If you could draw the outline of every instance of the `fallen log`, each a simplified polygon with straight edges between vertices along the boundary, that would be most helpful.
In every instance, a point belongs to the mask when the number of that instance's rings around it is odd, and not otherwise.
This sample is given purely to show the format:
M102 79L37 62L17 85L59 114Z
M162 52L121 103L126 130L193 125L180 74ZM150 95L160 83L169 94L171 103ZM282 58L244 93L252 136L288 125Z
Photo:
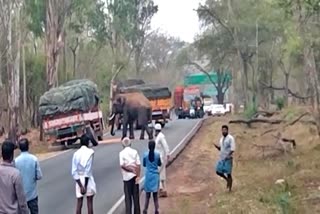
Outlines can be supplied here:
M256 114L254 114L253 118L258 118L260 116L269 118L273 116L273 115L277 113L278 112L274 112L262 111L257 111Z
M268 119L254 118L256 119L244 120L230 120L229 123L232 124L239 124L243 123L247 125L249 127L251 127L251 124L256 123L262 123L275 124L279 124L283 122L283 120L272 120Z

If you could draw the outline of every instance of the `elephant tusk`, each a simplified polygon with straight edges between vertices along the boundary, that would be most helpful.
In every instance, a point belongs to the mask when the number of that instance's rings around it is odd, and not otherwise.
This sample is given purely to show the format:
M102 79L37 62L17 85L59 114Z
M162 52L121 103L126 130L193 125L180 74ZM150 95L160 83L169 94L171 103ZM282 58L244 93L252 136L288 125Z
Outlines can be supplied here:
M114 112L110 117L109 115L109 121L113 120L115 116Z

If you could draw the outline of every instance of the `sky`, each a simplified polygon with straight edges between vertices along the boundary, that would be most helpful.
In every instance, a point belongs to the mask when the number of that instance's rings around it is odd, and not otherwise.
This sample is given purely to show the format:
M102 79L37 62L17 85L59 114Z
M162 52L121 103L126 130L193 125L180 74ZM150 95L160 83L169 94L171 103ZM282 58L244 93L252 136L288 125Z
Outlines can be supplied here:
M162 32L166 33L172 36L177 37L184 41L189 42L193 42L194 37L200 30L198 19L196 12L194 11L202 0L153 0L158 6L159 11L152 19L151 25L154 30L158 29Z

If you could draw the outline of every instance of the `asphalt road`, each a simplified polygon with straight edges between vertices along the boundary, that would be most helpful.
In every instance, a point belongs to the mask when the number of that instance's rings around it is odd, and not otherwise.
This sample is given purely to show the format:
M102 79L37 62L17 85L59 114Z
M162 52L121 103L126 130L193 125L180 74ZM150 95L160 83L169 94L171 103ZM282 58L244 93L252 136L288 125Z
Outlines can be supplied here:
M45 160L40 163L43 173L43 179L38 183L39 203L40 214L70 214L75 213L76 198L75 197L75 183L72 178L71 173L71 162L74 149L60 155L47 160ZM97 187L97 194L94 199L94 210L96 214L106 214L108 211L117 201L123 195L122 178L119 166L119 162L118 155L122 148L120 143L118 144L110 144L100 145L94 148L95 152L95 157L93 167L93 173ZM163 130L166 136L170 149L173 149L185 136L194 127L198 120L178 120L168 123ZM141 157L143 153L147 148L147 140L134 140L132 147L138 150ZM140 137L140 132L135 132L136 139ZM116 134L120 136L121 131ZM83 213L87 213L86 209L85 209Z

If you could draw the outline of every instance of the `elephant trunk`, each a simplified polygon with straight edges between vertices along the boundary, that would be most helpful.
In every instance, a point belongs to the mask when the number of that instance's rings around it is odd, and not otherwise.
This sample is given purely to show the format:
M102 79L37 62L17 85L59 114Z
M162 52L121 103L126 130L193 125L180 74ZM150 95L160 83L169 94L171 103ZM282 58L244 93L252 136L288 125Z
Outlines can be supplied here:
M116 114L114 113L112 113L109 117L109 127L111 125L110 135L111 134L113 137L115 135L114 126L115 122L115 118Z

